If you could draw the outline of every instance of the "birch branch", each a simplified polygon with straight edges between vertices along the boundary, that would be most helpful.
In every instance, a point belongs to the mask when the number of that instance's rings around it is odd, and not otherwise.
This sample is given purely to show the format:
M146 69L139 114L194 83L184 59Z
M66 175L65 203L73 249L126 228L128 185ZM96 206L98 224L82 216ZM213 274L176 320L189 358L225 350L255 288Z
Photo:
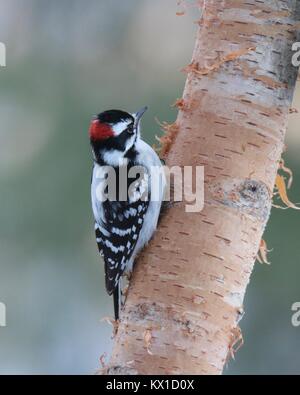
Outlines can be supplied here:
M184 202L173 206L162 219L154 238L138 259L117 334L111 359L105 373L138 374L221 374L225 364L242 338L238 324L243 310L243 300L270 211L272 195L279 162L284 145L284 138L298 70L292 66L292 44L296 41L300 6L296 0L275 1L271 0L205 0L191 64L185 68L187 79L183 97L177 104L179 108L178 118L163 139L163 152L168 166L205 166L205 208L199 213L186 213Z

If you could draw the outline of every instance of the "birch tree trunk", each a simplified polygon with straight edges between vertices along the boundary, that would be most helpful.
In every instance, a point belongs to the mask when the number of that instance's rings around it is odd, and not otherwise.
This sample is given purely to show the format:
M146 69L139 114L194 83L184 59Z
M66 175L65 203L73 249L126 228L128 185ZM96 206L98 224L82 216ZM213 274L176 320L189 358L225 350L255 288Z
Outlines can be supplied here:
M170 127L162 145L168 166L205 166L205 207L201 213L186 213L184 202L175 204L162 219L155 236L138 260L116 338L107 374L220 374L240 334L238 323L243 310L243 300L269 214L274 184L279 162L284 145L284 138L298 70L292 66L292 43L296 41L300 7L297 0L205 0L192 61L186 69L187 79L183 99L178 101L179 113L175 124Z

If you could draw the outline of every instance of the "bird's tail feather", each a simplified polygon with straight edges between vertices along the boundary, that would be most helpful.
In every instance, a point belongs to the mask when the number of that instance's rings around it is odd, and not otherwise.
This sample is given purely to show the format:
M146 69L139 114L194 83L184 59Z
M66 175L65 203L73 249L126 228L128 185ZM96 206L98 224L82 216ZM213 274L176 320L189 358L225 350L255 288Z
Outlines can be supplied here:
M114 309L115 319L116 321L119 320L119 309L120 291L120 284L119 282L113 293L113 297Z

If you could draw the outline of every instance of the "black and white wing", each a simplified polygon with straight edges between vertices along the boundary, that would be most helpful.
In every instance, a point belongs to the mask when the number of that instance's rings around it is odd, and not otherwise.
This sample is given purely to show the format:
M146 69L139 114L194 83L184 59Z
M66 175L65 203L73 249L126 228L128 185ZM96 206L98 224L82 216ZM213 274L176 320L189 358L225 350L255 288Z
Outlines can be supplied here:
M149 205L148 189L147 189L149 178L147 172L144 172L143 177L140 177L130 185L134 185L125 201L115 201L108 200L102 201L97 194L105 189L105 177L103 177L103 169L100 165L95 165L92 180L92 202L95 221L95 226L96 238L100 254L103 256L105 264L106 289L110 295L114 292L127 266L132 264L135 250Z
M103 202L103 219L100 223L96 222L95 225L96 239L100 254L103 256L105 264L105 279L107 292L111 295L117 287L120 279L131 260L133 253L135 249L148 207L150 202L139 200L133 203L125 202L111 202L109 201Z

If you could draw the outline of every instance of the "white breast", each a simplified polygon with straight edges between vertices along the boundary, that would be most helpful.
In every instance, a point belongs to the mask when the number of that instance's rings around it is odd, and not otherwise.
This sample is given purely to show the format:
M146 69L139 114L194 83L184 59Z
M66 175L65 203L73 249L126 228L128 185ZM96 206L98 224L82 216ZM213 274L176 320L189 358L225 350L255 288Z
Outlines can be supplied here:
M166 185L166 181L165 176L161 162L155 151L146 143L142 140L140 138L136 144L136 148L139 153L136 160L137 164L145 167L148 169L150 176L148 181L154 185L160 185L157 191L155 200L150 201L149 205L139 237L139 238L132 256L131 265L128 265L127 270L131 272L134 259L138 253L149 241L152 237L156 229Z

